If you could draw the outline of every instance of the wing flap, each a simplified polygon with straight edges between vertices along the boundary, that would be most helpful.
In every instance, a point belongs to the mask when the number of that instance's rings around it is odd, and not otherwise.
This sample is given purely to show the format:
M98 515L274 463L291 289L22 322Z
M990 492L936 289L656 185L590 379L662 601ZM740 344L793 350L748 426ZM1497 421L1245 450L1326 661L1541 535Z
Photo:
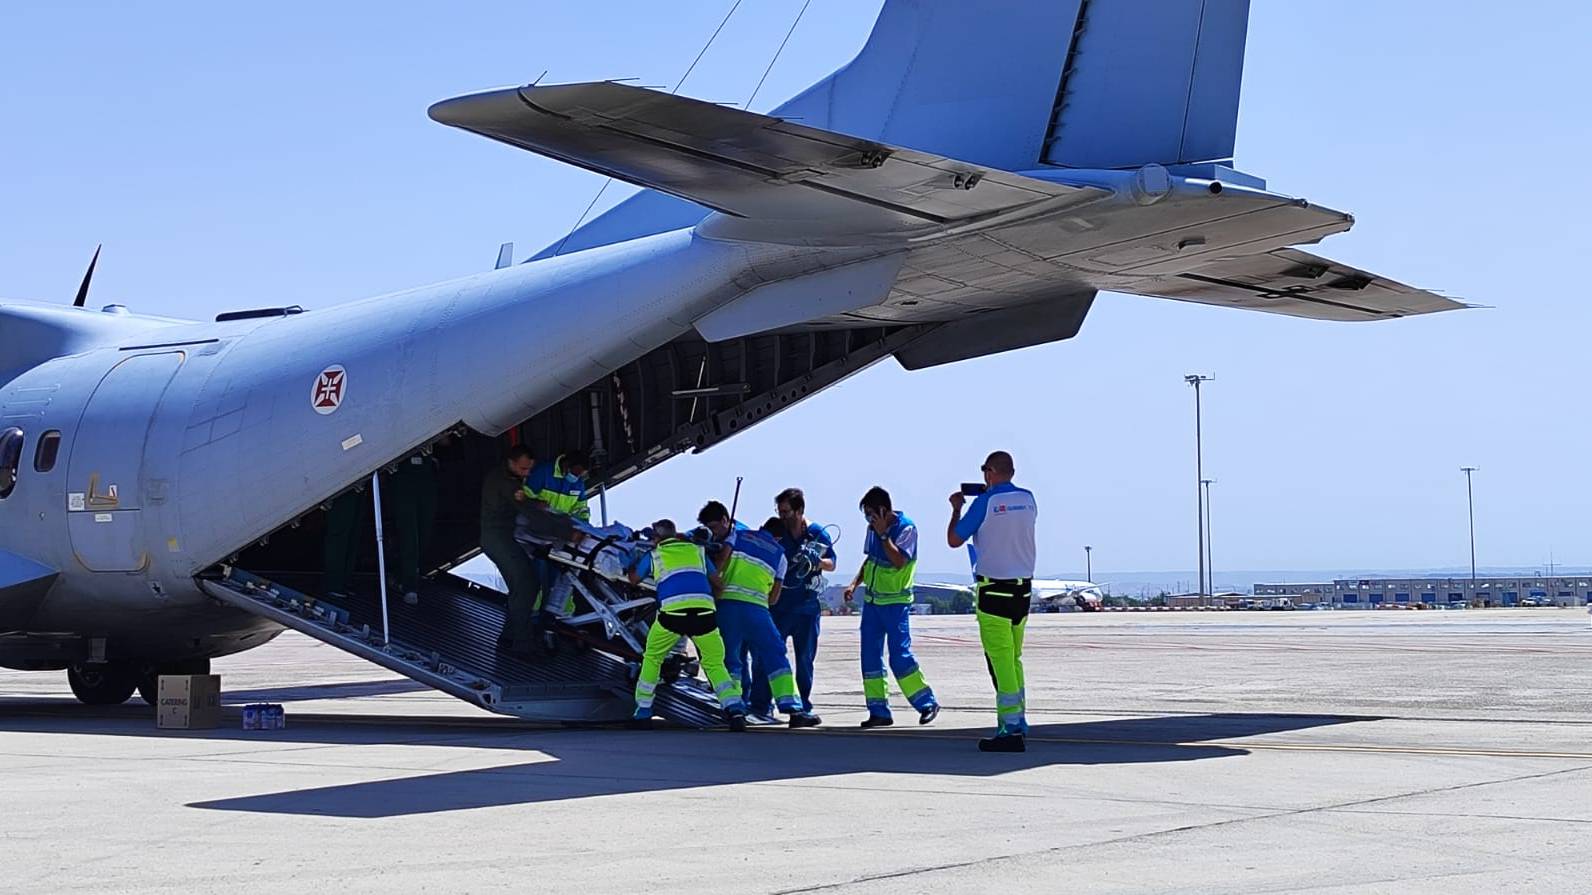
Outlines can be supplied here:
M1316 319L1354 321L1389 319L1466 308L1470 305L1295 249L1281 249L1261 254L1226 258L1150 284L1134 284L1123 291L1160 297Z
M565 162L695 202L727 216L767 224L757 228L719 221L735 238L806 237L871 234L910 235L961 228L1023 212L1066 208L1108 195L1104 190L1052 183L661 92L608 82L496 90L443 101L429 109L432 119Z

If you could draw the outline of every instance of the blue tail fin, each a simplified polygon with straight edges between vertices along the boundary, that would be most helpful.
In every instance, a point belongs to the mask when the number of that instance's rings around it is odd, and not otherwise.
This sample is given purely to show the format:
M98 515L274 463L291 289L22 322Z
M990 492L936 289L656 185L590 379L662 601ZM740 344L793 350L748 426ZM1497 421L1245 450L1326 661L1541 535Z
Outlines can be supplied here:
M1048 164L1088 168L1117 168L1156 163L1167 165L1232 160L1250 0L1083 0L1057 95L1041 160Z
M1094 168L1116 168L1229 160L1232 156L1249 0L887 0L867 43L854 60L770 113L801 124L1016 172L1051 165ZM570 252L693 225L708 211L672 196L646 192L625 201L537 257Z

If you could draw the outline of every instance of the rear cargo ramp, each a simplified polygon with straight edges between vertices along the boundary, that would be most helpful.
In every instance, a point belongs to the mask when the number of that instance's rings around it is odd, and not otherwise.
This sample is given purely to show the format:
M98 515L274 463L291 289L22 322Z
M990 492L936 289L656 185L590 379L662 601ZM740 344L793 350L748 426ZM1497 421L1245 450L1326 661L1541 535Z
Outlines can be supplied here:
M501 594L446 573L422 582L419 605L410 606L393 597L389 603L391 641L383 641L380 600L372 595L343 599L334 605L309 593L235 567L223 567L217 575L199 580L206 593L218 600L307 635L489 711L530 721L574 723L600 723L626 720L632 713L633 665L619 655L596 646L568 630L558 630L559 649L547 658L531 661L504 654L495 647L505 617ZM654 711L662 719L690 727L719 726L726 720L713 695L701 681L683 677L659 689Z

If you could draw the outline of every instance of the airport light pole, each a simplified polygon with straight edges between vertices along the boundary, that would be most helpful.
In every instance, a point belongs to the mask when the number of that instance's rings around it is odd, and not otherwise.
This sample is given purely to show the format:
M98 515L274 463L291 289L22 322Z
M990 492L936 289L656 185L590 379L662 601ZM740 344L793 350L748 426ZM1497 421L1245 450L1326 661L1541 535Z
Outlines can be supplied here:
M1212 381L1215 377L1199 374L1188 374L1183 379L1194 388L1196 411L1196 485L1198 531L1198 552L1199 582L1197 590L1200 595L1206 594L1206 579L1205 518L1203 485L1202 452L1201 385L1205 382Z
M1092 546L1086 544L1084 548L1086 556L1086 579L1092 583Z
M1213 533L1211 523L1210 485L1214 483L1215 479L1202 479L1201 484L1203 488L1205 538L1204 536L1205 552L1205 567L1212 595L1214 594L1214 566L1212 554Z
M1460 469L1466 475L1467 489L1467 500L1469 520L1471 576L1471 598L1475 599L1476 587L1476 558L1472 474L1480 468L1472 466L1465 466Z

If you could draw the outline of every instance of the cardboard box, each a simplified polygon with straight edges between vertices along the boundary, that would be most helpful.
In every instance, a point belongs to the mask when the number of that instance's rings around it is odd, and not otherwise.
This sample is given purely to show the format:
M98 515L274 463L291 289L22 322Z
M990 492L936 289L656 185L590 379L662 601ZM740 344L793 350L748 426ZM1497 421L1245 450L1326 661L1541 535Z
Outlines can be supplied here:
M218 726L221 718L220 679L219 675L162 675L158 677L157 727L171 729L210 729Z

